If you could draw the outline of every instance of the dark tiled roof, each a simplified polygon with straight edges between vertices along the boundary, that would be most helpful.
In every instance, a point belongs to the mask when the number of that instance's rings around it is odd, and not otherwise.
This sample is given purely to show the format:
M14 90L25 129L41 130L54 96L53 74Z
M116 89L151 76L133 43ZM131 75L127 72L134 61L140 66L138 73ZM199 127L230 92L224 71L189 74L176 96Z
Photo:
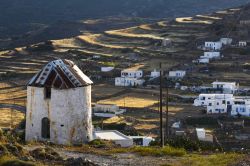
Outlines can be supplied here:
M64 60L58 59L60 60L51 61L29 81L28 86L43 87L48 87L60 89L66 89L71 88L82 87L90 85L93 83L73 62L68 60Z

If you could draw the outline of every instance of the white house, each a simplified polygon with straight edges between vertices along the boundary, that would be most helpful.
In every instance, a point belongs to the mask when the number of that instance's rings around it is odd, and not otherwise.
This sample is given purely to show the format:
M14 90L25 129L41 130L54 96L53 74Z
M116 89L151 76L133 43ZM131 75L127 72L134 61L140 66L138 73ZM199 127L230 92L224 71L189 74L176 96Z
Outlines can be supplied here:
M204 128L196 128L196 130L197 136L199 140L204 140L206 137L206 133Z
M104 72L109 72L113 70L115 68L113 67L101 67L101 71Z
M145 81L146 80L136 78L120 77L116 77L115 80L115 86L129 86L133 87L138 86L142 86Z
M205 48L211 50L220 50L222 48L222 44L219 40L218 42L205 42Z
M143 71L141 70L132 70L129 69L121 71L121 77L134 78L142 78L143 76Z
M122 71L121 72L121 77L116 77L115 80L115 86L139 86L144 85L142 84L146 81L144 79L140 79L143 77L143 71L141 70L124 70Z
M196 132L198 140L203 141L209 142L213 142L213 135L210 134L206 132L207 131L203 128L196 128Z
M95 116L102 117L110 118L124 113L125 112L127 111L124 109L120 109L117 105L101 104L95 104L95 106L93 108L93 112Z
M228 106L231 105L232 105L233 101L233 99L216 99L209 101L209 102L207 106L207 114L220 114L227 113L228 111Z
M181 70L178 70L174 71L170 71L169 73L169 77L174 78L181 78L185 77L186 73L186 71Z
M239 88L237 84L235 83L237 82L222 82L216 81L212 83L213 88L218 89L222 89L223 91L223 93L232 93L232 94L236 92L238 89Z
M231 114L232 116L236 116L238 115L250 117L250 99L235 99L233 104L232 107Z
M166 47L171 45L172 43L171 39L167 38L163 38L165 39L162 39L162 46Z
M200 94L197 99L194 100L194 104L192 105L197 106L207 106L212 105L214 101L219 100L223 100L220 102L224 103L231 104L234 98L233 94ZM224 101L225 99L225 102Z
M93 83L72 61L66 60L55 60L49 63L32 78L27 85L27 105L26 118L25 141L49 141L58 144L70 145L71 144L81 144L92 140L93 133L92 130L92 120L91 97L91 84Z
M93 59L100 59L101 56L99 55L95 55L94 54Z
M198 63L203 64L208 64L210 60L208 59L210 58L199 58L198 61Z
M116 144L121 146L122 147L129 147L133 146L133 139L123 134L118 131L114 130L105 130L101 131L95 131L94 134L94 139L99 139L103 140L112 141Z
M239 41L239 47L246 47L247 46L247 42L245 41Z
M221 38L220 41L223 45L231 45L233 40L232 38Z
M213 59L220 58L220 52L212 51L208 52L204 52L204 55L199 58L204 58Z
M145 146L149 146L152 141L153 141L155 140L151 137L143 136L129 136L129 138L133 139L133 141L134 145Z
M157 71L155 68L153 72L152 70L150 77L153 78L161 77L160 76L160 71Z

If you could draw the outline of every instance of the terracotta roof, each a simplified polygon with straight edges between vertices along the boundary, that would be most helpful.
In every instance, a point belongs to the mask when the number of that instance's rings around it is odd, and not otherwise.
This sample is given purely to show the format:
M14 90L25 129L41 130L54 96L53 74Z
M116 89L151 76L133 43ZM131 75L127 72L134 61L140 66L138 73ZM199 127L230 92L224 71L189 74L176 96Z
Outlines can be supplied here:
M94 83L70 60L64 60L58 59L60 60L55 60L50 62L40 71L29 81L28 86L43 87L48 87L61 89L65 89L88 86Z

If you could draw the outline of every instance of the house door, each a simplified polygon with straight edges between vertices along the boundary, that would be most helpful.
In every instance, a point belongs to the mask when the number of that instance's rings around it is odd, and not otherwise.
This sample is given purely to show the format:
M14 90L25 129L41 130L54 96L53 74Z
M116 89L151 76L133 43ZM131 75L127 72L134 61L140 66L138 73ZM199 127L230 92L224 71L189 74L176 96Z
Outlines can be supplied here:
M41 132L42 138L47 139L51 138L50 137L50 121L46 116L44 119L43 117L41 124L42 122Z

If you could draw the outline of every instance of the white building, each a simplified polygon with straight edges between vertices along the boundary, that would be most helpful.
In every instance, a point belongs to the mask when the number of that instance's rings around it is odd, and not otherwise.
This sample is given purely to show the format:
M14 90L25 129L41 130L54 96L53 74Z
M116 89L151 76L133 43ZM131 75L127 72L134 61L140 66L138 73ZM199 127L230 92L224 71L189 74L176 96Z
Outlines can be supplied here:
M99 139L103 140L112 141L116 144L121 146L122 147L129 147L133 146L133 139L123 134L118 131L114 130L106 130L102 131L95 131L94 134L94 139Z
M146 81L144 79L140 79L143 77L143 71L141 70L124 70L122 71L121 72L121 77L116 77L115 80L115 86L139 86L144 85L142 84Z
M167 47L167 46L171 46L172 42L169 38L166 38L162 39L162 46Z
M223 45L231 45L233 40L232 38L221 38L220 41Z
M110 118L115 116L123 114L123 113L127 111L124 109L120 109L117 105L101 104L95 104L95 106L93 108L93 112L95 116L102 117Z
M49 63L29 81L27 89L27 103L26 122L25 141L49 141L58 144L63 144L67 145L74 144L80 144L92 140L93 133L92 132L92 120L91 97L91 87L92 81L72 62L68 60L56 60Z
M155 68L153 72L152 70L150 77L152 78L156 78L160 77L160 71L157 71Z
M220 50L222 48L222 44L219 40L218 42L205 42L205 48L211 50Z
M130 87L142 86L145 81L146 80L135 78L120 77L116 77L115 80L115 86L132 86Z
M200 58L199 60L198 58L198 63L203 64L208 64L210 60L208 59L210 58Z
M239 47L246 47L247 46L247 42L245 41L239 41Z
M223 114L228 112L229 111L228 108L229 108L228 106L232 105L234 99L233 98L231 99L216 99L209 101L208 105L207 106L207 114Z
M233 104L232 107L231 114L232 116L236 116L238 115L250 117L250 99L235 99Z
M231 104L234 98L233 94L200 94L197 99L194 100L194 106L207 106L212 105L214 101L219 100L217 101L222 100L221 102L224 103ZM225 102L224 101L225 99Z
M109 72L113 70L115 68L113 67L101 67L101 71L104 72Z
M141 70L132 70L129 69L121 71L121 77L134 78L142 78L143 76L143 71Z
M133 141L134 145L143 146L149 146L152 141L153 141L155 140L151 137L143 136L129 136L129 138L133 139Z
M223 93L230 93L228 94L232 93L232 94L236 92L237 91L239 87L238 86L236 83L237 82L220 82L216 81L212 83L213 88L218 89L222 89L223 91Z
M169 77L174 78L181 78L185 77L186 73L186 71L181 70L178 70L174 71L170 71L169 73Z
M204 128L196 128L196 130L197 136L199 140L204 140L206 137L206 133Z
M203 128L196 128L196 132L198 140L203 141L209 142L213 142L213 135L210 134L206 132L207 131Z
M220 52L212 51L208 52L204 52L204 55L199 58L202 58L215 59L220 58Z

